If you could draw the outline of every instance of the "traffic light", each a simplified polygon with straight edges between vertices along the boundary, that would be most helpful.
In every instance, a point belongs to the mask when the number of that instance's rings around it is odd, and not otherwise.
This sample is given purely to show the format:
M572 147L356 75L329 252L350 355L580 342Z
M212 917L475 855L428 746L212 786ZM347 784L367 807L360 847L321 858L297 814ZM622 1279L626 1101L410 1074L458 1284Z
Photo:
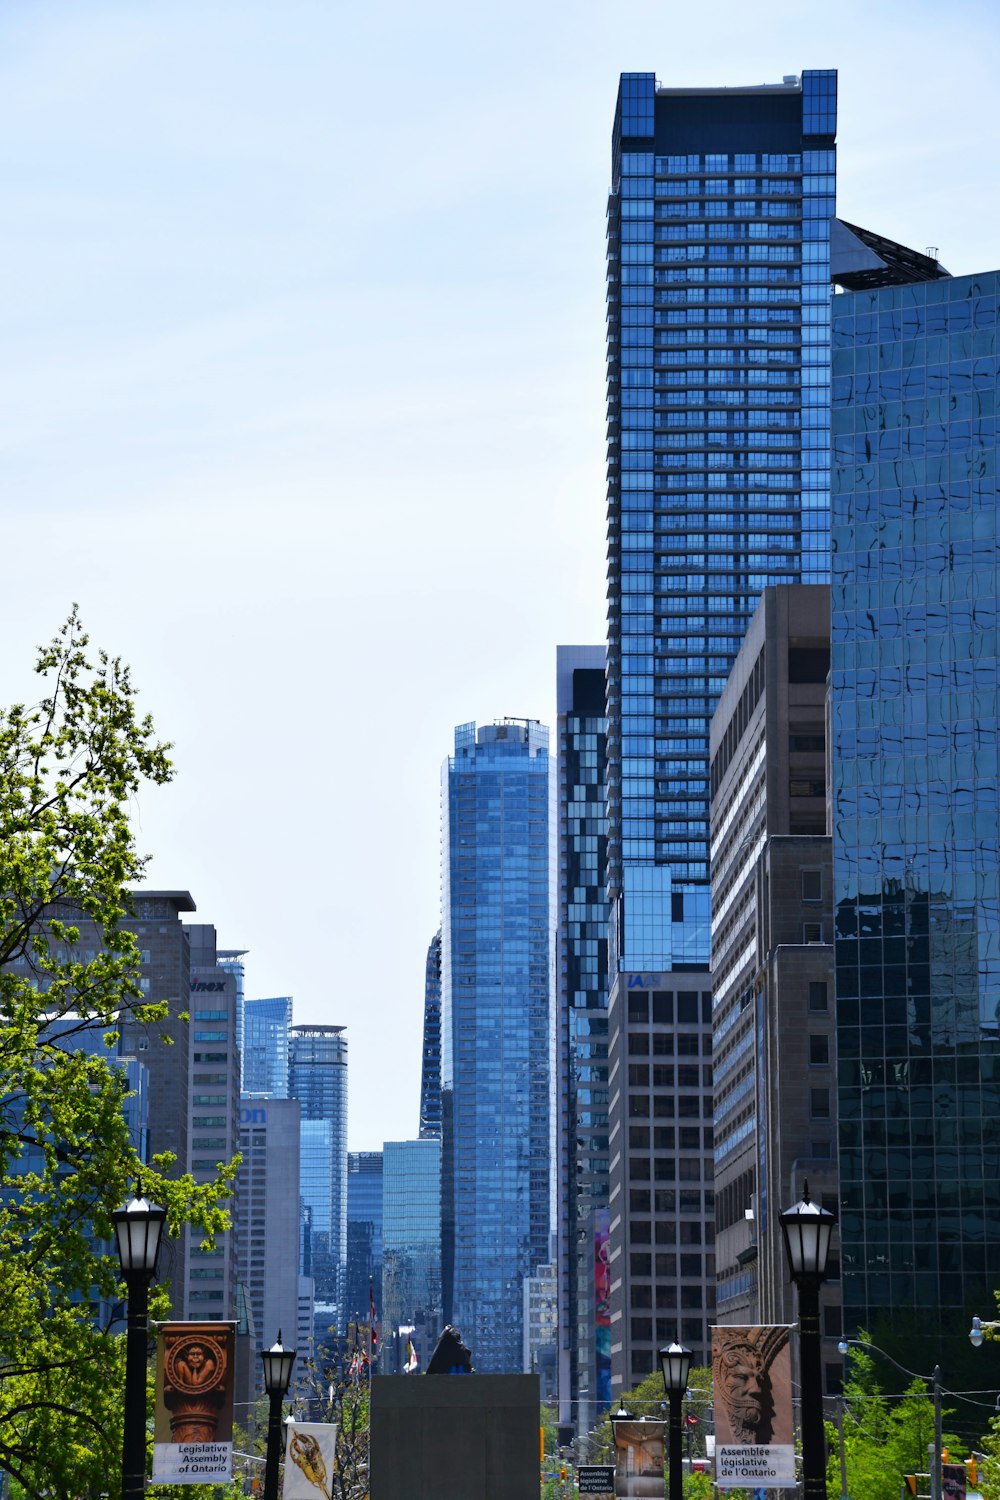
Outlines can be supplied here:
M974 1455L965 1460L965 1465L968 1484L973 1488L978 1488L978 1469L976 1457Z
M911 1495L917 1496L917 1476L912 1474L908 1474L903 1476L906 1485Z
M559 1478L561 1483L565 1484L567 1477L567 1471L565 1466L561 1466L559 1472Z

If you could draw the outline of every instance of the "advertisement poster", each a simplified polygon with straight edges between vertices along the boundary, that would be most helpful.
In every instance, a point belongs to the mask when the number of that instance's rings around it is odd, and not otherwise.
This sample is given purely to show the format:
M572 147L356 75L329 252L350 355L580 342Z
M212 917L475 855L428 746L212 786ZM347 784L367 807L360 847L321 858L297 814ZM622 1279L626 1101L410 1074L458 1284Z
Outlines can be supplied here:
M609 1210L601 1209L594 1214L595 1238L595 1356L597 1401L603 1408L611 1405L611 1340L609 1238Z
M337 1424L289 1423L284 1472L283 1500L332 1500Z
M712 1333L716 1436L716 1482L720 1488L764 1488L795 1487L795 1474L789 1328L785 1326L714 1326Z
M232 1478L234 1368L235 1325L221 1322L163 1324L159 1331L157 1358L153 1472L152 1483L199 1483L222 1482Z
M657 1420L637 1420L631 1421L617 1420L614 1425L617 1464L616 1469L616 1494L620 1497L656 1497L661 1500L664 1492L664 1422Z

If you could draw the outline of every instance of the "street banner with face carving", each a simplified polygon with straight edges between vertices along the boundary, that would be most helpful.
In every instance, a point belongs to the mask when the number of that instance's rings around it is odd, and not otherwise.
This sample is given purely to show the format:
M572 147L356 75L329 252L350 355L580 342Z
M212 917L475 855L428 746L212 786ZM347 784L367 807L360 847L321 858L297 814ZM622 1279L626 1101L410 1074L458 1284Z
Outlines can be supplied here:
M233 1379L235 1324L216 1322L168 1323L160 1326L157 1356L153 1483L197 1484L228 1481L232 1478Z
M712 1328L714 1404L716 1433L716 1481L720 1488L768 1489L795 1486L794 1439L791 1388L789 1327L765 1325L733 1326Z

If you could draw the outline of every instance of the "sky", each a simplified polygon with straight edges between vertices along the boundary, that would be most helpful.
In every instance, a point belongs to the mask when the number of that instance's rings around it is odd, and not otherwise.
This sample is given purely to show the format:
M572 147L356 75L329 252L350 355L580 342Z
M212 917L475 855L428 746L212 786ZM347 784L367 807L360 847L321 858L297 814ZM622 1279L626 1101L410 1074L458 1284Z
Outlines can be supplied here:
M292 994L296 1021L347 1025L352 1151L416 1135L425 952L440 919L440 769L457 723L516 715L554 724L556 644L604 640L604 236L612 119L620 71L653 71L665 86L761 84L810 67L840 69L839 213L939 258L958 275L1000 266L996 80L1000 51L1000 7L971 0L816 4L722 0L710 7L638 0L479 3L315 0L0 0L0 507L5 564L0 599L0 702L34 701L33 657L77 601L94 643L130 662L144 707L175 746L176 781L137 798L134 822L153 888L188 889L223 947L246 948L247 997Z

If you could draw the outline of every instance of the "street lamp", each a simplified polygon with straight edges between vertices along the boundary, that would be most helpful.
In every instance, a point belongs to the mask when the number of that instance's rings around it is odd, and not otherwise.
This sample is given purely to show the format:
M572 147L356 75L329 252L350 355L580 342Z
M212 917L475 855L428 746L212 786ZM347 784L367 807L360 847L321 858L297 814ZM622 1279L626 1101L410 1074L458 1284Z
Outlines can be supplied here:
M836 1215L809 1200L808 1183L803 1183L803 1200L779 1215L790 1272L798 1290L803 1500L826 1500L826 1462L823 1415L823 1390L819 1314L819 1288L826 1278L831 1235L836 1221Z
M992 1321L983 1321L977 1316L973 1316L971 1328L969 1334L969 1338L974 1347L980 1347L984 1341L985 1331L1000 1328L1000 1322Z
M668 1500L682 1500L683 1485L681 1441L682 1431L682 1399L687 1387L692 1356L692 1352L675 1341L668 1346L659 1350L659 1357L665 1390L669 1401L668 1455L669 1467Z
M277 1500L278 1467L281 1450L281 1417L282 1399L287 1392L291 1381L292 1368L296 1357L296 1349L284 1350L281 1341L281 1330L279 1329L277 1340L270 1349L260 1351L263 1368L264 1387L269 1399L269 1415L263 1500Z
M932 1500L942 1500L943 1495L942 1480L942 1396L940 1367L936 1364L930 1376L917 1373L903 1366L884 1350L867 1340L841 1339L838 1345L838 1351L845 1356L851 1346L873 1351L889 1361L901 1373L911 1378L926 1381L931 1385L934 1411L934 1431L933 1454L930 1471ZM973 1319L973 1334L979 1320Z
M122 1470L122 1500L133 1500L144 1495L146 1460L146 1378L149 1286L155 1274L162 1235L167 1216L165 1209L150 1202L142 1196L141 1182L137 1180L133 1199L112 1214L118 1253L128 1295Z

